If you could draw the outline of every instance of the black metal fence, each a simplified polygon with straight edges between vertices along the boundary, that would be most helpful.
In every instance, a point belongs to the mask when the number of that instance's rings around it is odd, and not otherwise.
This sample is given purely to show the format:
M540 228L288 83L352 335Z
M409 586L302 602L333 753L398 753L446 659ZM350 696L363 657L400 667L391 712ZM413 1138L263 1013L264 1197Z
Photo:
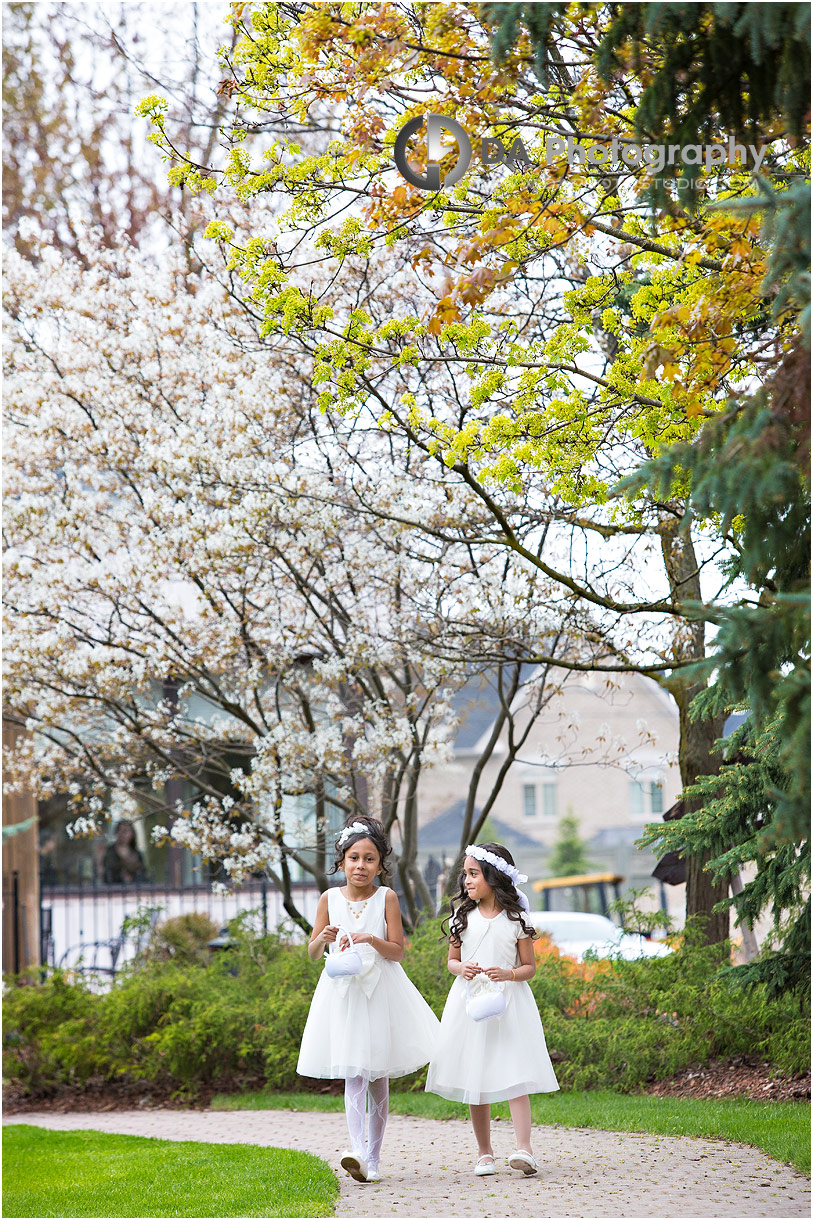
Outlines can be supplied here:
M205 914L218 929L241 912L255 911L257 924L265 932L277 929L286 919L280 895L264 878L224 893L214 893L209 882L173 887L144 882L125 884L80 883L75 885L53 885L43 878L40 889L41 964L112 978L134 957L156 923L187 914ZM318 896L315 887L304 887L296 895L297 906L313 917Z

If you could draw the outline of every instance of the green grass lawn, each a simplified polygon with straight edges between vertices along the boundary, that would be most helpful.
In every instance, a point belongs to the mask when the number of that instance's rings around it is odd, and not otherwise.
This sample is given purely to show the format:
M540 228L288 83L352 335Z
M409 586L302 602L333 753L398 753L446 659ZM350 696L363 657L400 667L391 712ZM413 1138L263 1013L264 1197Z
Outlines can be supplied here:
M678 1136L720 1138L757 1146L775 1159L786 1162L810 1175L810 1102L761 1102L739 1099L706 1100L663 1098L645 1094L620 1094L609 1091L581 1091L532 1096L531 1103L535 1123ZM252 1093L216 1096L210 1105L217 1109L281 1109L343 1112L343 1097L301 1093L286 1094L263 1091ZM468 1107L425 1093L390 1093L390 1113L437 1119L468 1118ZM507 1102L492 1107L494 1117L510 1119Z
M90 1131L57 1132L23 1124L3 1127L3 1217L309 1217L332 1216L339 1187L331 1169L315 1156L302 1152L246 1145L216 1145L198 1142L179 1142Z

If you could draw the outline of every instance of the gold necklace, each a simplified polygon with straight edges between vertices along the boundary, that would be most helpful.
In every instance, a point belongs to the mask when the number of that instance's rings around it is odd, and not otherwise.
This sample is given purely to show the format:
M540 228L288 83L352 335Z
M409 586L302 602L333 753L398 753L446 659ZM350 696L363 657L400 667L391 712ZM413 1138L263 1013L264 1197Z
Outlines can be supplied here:
M357 921L360 918L370 900L370 898L363 900L360 910L357 912L353 910L353 905L357 905L355 904L351 905L351 901L345 896L345 900L351 913Z

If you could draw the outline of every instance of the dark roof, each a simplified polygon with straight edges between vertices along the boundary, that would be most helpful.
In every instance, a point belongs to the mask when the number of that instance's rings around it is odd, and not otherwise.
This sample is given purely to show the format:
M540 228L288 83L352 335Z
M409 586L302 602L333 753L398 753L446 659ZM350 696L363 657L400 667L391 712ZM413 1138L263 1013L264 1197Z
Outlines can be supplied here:
M643 827L639 825L631 826L612 826L604 828L592 836L588 841L587 846L599 849L611 849L619 847L635 847L635 841L641 837Z
M460 724L454 739L454 747L456 751L472 751L479 740L492 726L499 710L500 705L496 682L496 673L478 674L452 695L451 704L455 713L459 718ZM521 672L521 682L527 682L538 666L530 664L523 664Z
M465 809L465 800L460 800L420 829L419 840L421 849L451 848L456 850L460 843L460 837ZM490 814L489 821L501 841L508 847L542 849L542 844Z
M499 707L499 702L495 688L481 678L467 684L454 693L451 702L455 714L459 717L460 723L454 738L454 746L456 750L472 750L483 735L493 723Z

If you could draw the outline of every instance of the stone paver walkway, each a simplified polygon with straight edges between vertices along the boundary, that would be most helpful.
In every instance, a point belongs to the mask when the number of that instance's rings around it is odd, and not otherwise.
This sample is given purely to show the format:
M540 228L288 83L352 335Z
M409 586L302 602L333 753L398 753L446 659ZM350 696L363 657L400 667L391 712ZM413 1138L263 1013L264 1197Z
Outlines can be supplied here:
M810 1215L810 1184L805 1176L752 1148L711 1140L651 1136L548 1126L534 1128L534 1147L541 1171L528 1179L507 1169L505 1160L514 1147L510 1123L494 1122L494 1146L499 1168L497 1175L480 1179L473 1176L474 1147L469 1124L458 1120L436 1121L392 1115L386 1132L380 1184L357 1184L338 1169L338 1158L347 1141L343 1115L278 1111L211 1112L167 1110L140 1110L63 1114L30 1112L7 1117L6 1122L24 1122L57 1130L86 1129L171 1139L284 1147L313 1152L337 1168L341 1185L336 1215L359 1217L680 1217L794 1217Z

